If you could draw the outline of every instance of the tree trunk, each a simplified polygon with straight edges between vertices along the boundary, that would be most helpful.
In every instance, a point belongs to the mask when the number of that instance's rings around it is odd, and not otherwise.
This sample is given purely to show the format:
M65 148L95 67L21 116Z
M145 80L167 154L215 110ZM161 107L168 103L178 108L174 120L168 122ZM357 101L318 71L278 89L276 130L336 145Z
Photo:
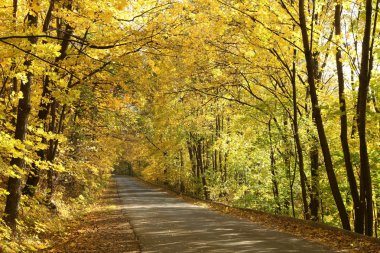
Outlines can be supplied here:
M339 188L334 170L330 151L325 132L321 113L318 100L316 84L315 83L315 76L313 64L313 59L309 44L308 29L306 24L306 20L304 6L304 0L299 0L299 15L304 51L305 58L307 67L308 81L310 89L310 93L312 105L313 114L314 118L317 128L320 144L324 158L325 166L329 182L334 199L339 213L341 222L344 229L350 230L350 223L348 215L342 198L340 193Z
M319 214L318 216L319 208L319 158L318 141L316 137L312 137L312 146L310 151L311 175L311 181L310 202L310 210L311 220L316 221L320 220L319 219Z
M344 79L342 59L341 49L337 46L336 53L336 63L338 79L339 92L340 114L340 137L343 154L345 163L347 178L350 186L350 190L353 201L355 217L354 226L355 232L359 233L363 233L364 226L363 219L363 212L362 207L360 204L358 189L353 168L351 158L348 140L347 114L345 97L344 90L345 90L344 83ZM341 19L342 5L338 3L335 8L335 32L337 36L341 36Z
M27 82L21 82L20 90L23 94L23 96L19 101L17 112L17 116L15 134L15 139L19 140L24 143L27 133L28 120L31 108L30 100L31 94L31 87L33 79L33 73L29 72L27 74ZM5 213L6 215L4 219L7 225L15 232L16 226L16 220L18 216L19 207L21 195L21 179L18 177L10 177L8 181L7 190L9 193L6 199ZM38 19L36 15L30 10L27 17L28 26L33 27L37 26ZM20 170L24 169L25 161L21 158L12 158L11 162L11 166L17 166ZM32 36L29 40L31 44L37 44L37 38ZM26 59L25 64L27 68L31 66L32 61Z
M27 180L25 185L22 191L24 195L30 196L31 197L35 195L36 188L39 182L40 176L40 169L36 166L35 162L34 164L33 162L31 171L28 174ZM47 95L50 94L49 85L50 81L48 76L46 76L43 83L43 87L42 98L40 102L40 108L38 114L38 119L42 122L44 122L47 118L50 103L45 102L45 99L50 97ZM46 154L45 150L38 150L37 153L41 161L46 160ZM44 138L43 137L42 142L46 144L46 139Z
M200 140L196 140L197 144L196 144L195 148L197 163L197 177L201 179L203 167L202 154L201 146L201 142Z
M198 166L200 174L204 196L204 197L207 201L209 198L207 187L206 174L205 176L206 169L205 162L203 158L205 148L204 145L204 141L203 139L199 139L198 141L197 150L197 154Z
M359 85L357 107L357 120L360 148L360 197L361 207L364 212L365 234L372 237L373 231L373 218L372 195L372 186L368 153L366 137L366 118L367 98L370 78L369 57L371 32L372 0L366 0L366 17L364 34L362 46L362 52L361 65L359 77Z
M185 186L182 176L182 174L185 169L184 159L183 154L182 147L179 152L180 161L179 176L179 192L181 193L185 192Z
M310 218L310 214L308 208L307 196L306 189L306 178L304 170L304 160L301 143L299 133L298 121L297 100L296 74L296 65L295 61L296 55L296 50L294 50L293 54L294 58L292 66L292 74L291 79L292 85L293 119L293 124L294 136L298 158L298 165L299 169L301 186L303 205L303 209L304 219L309 220Z
M270 162L271 166L272 182L272 190L274 199L277 205L277 207L276 212L279 213L281 212L281 205L279 197L279 190L277 178L276 173L276 163L274 150L272 141L271 126L271 120L273 119L270 119L268 123L269 142L270 146Z
M191 139L187 141L187 145L189 156L190 161L191 165L192 172L194 177L198 176L196 174L196 161L193 150L192 146L194 146L191 143Z
M222 182L225 182L225 177L223 169L223 156L221 146L219 143L218 157L218 161L219 169L221 176ZM219 115L218 116L218 140L220 140L221 136L221 132L223 127L222 125L223 117Z

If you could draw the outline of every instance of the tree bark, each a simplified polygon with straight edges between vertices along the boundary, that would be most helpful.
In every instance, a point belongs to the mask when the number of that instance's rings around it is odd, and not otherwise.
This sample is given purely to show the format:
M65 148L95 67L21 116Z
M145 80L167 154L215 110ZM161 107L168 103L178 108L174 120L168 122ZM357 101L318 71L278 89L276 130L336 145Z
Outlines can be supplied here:
M311 182L310 201L310 210L311 220L316 221L320 220L319 219L319 166L319 158L318 141L316 136L312 136L312 145L310 151Z
M350 190L353 201L354 209L355 216L354 225L355 232L359 233L363 233L364 226L363 219L363 211L360 203L358 189L353 168L351 160L351 157L348 140L347 112L346 107L344 79L341 48L337 47L336 52L336 63L338 79L339 94L340 112L340 137L342 149L344 157L346 172L348 181L350 186ZM341 19L342 5L338 3L335 7L335 32L337 36L341 36Z
M275 154L273 146L272 139L271 123L272 119L270 119L268 123L269 142L270 146L270 162L271 166L272 182L272 190L274 199L277 206L276 212L279 213L281 212L281 205L279 197L279 190L276 172L276 163Z
M31 197L35 195L36 188L38 184L40 177L40 169L33 163L30 171L27 178L26 183L22 191L23 194L28 196ZM47 75L44 80L43 87L42 98L40 104L40 108L38 114L38 119L42 122L44 122L47 118L49 107L49 103L45 102L44 101L45 98L49 98L48 94L50 94L49 85L49 78ZM45 150L38 150L37 153L41 161L46 160L46 154ZM46 140L44 137L42 141L42 142L46 144Z
M180 161L179 176L179 192L181 193L185 192L185 186L182 176L182 174L185 169L185 167L183 153L182 149L180 149L179 154Z
M205 162L203 158L205 149L204 139L203 138L199 138L201 139L197 140L197 155L198 167L200 174L202 185L203 190L204 194L204 197L207 201L209 198L209 193L208 195L206 176L205 174L206 170Z
M189 156L189 157L191 164L192 172L194 177L198 176L196 174L196 162L192 146L193 146L191 142L192 142L191 138L190 136L188 142L187 140L187 145Z
M360 148L360 197L361 207L364 211L365 234L372 237L373 230L372 186L368 153L366 137L366 116L367 100L370 78L369 59L371 31L372 5L372 0L366 0L366 5L365 10L366 16L364 33L362 45L361 65L360 69L357 108L357 120Z
M294 136L298 158L298 165L299 169L301 186L303 205L303 209L304 219L309 220L310 218L310 214L308 208L306 188L306 179L304 169L304 159L299 132L298 121L297 98L296 75L296 65L295 60L296 54L296 50L294 50L293 55L294 57L292 67L292 73L291 80L292 86L293 118L293 122Z

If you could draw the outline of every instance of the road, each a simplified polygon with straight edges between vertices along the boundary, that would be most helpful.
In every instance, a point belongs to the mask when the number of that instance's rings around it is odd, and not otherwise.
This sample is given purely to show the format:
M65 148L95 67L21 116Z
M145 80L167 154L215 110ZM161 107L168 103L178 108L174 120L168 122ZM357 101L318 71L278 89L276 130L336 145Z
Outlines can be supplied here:
M333 252L319 245L287 234L266 229L252 222L240 219L188 203L176 197L169 194L160 188L149 185L133 177L119 176L116 179L123 209L135 231L141 246L142 252L151 253L170 253L215 252L221 253L228 252L260 252L264 253L279 252L297 252L308 253Z

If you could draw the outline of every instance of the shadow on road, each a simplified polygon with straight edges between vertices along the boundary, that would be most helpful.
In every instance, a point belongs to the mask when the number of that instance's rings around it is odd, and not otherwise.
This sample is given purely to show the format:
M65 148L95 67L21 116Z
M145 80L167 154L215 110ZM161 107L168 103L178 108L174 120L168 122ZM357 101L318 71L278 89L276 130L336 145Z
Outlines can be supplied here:
M135 178L122 176L116 178L123 209L129 218L139 239L143 252L179 252L183 253L198 252L300 252L332 252L318 244L306 241L287 234L269 230L249 221L242 220L197 206L190 204L170 195L164 191L147 185Z

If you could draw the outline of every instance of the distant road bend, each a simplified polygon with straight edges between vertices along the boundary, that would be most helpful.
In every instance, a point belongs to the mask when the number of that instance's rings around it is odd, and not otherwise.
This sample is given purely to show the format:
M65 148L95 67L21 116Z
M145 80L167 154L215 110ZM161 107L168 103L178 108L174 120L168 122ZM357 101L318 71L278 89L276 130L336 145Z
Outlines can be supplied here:
M221 253L228 252L260 252L264 253L279 252L294 252L310 253L333 252L318 244L294 237L287 234L266 229L252 222L242 220L191 204L170 195L161 189L149 186L134 177L118 176L116 180L123 207L138 238L143 252L150 253L170 253L215 252Z

